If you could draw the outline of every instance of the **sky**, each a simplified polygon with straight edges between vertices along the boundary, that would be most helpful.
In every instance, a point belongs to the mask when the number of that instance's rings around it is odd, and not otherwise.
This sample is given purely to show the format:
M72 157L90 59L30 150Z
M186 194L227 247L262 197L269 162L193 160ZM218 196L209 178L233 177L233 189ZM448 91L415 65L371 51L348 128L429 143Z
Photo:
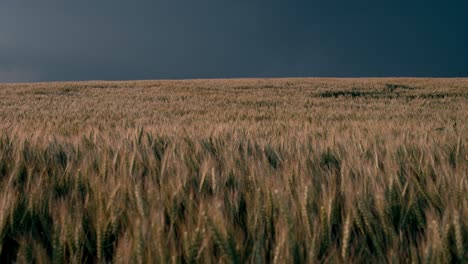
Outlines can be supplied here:
M468 1L444 1L421 0L406 1L358 0L354 1L234 0L55 0L0 0L0 82L165 79L264 77L432 77L468 77Z

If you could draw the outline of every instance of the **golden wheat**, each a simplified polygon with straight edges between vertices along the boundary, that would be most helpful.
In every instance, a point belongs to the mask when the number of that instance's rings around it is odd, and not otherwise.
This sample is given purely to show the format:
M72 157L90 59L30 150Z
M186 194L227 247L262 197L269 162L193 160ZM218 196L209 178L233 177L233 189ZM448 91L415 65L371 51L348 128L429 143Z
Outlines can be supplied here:
M467 175L468 167L468 79L390 79L262 79L49 83L0 85L0 258L0 262L75 263L92 262L151 263L241 263L394 262L463 263L467 261L468 217Z

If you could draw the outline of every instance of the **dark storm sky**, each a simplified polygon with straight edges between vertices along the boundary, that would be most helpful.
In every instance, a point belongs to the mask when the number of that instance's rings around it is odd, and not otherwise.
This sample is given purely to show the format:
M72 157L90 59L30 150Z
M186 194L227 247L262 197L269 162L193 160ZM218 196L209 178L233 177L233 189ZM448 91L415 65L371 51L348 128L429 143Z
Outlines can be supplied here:
M25 81L82 80L96 79L103 80L243 77L334 76L340 77L393 76L468 76L468 1L356 1L202 0L79 0L0 0L0 82Z

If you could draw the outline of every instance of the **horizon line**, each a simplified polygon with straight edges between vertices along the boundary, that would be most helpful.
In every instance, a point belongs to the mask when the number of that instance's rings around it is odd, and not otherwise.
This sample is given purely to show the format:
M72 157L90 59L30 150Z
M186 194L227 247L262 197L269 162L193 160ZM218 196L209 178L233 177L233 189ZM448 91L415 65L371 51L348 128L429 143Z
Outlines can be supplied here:
M409 76L395 76L375 77L357 76L347 77L339 76L341 77L325 76L317 76L313 77L309 76L297 76L289 77L229 77L197 78L165 78L155 79L151 78L133 79L92 79L70 80L62 80L40 81L8 81L4 82L0 81L0 85L17 84L32 84L55 83L75 83L98 82L132 82L155 81L195 81L238 80L275 80L298 79L343 79L341 80L348 79L468 79L468 76L464 77L458 76L443 77L439 76L435 77L431 76L419 76L415 77Z

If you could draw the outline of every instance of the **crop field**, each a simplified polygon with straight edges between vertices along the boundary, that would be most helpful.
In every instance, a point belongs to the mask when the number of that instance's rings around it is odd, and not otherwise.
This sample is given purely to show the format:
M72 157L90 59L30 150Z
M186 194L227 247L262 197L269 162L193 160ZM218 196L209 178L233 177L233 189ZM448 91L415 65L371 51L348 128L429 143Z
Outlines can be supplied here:
M47 83L0 85L0 263L306 263L467 263L468 257L468 79L259 79Z

